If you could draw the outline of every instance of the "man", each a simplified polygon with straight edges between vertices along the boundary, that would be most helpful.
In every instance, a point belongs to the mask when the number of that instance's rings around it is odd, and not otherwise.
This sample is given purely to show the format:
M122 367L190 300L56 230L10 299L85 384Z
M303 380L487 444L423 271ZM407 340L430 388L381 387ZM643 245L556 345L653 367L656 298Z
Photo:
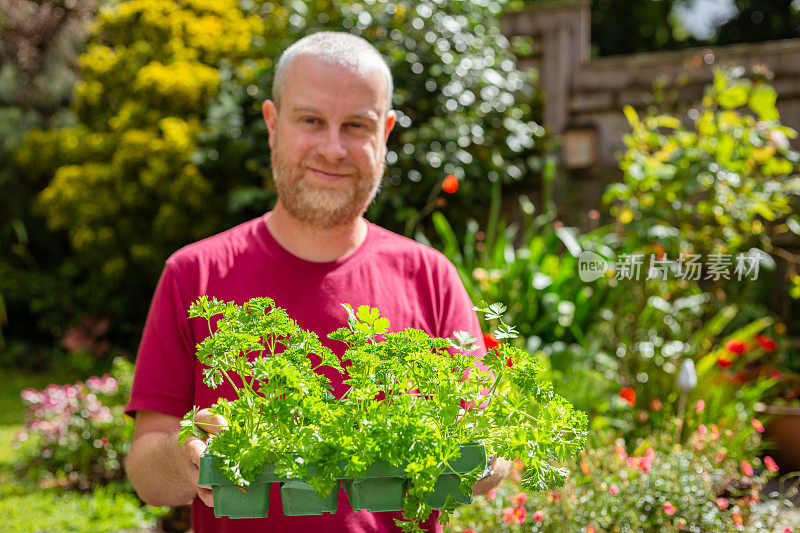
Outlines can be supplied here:
M391 322L393 332L414 326L436 336L451 336L454 330L466 330L481 339L478 321L454 268L440 253L365 222L362 216L378 190L383 173L387 138L395 123L395 112L391 110L392 77L381 55L365 40L348 34L325 32L303 38L284 52L276 70L272 101L265 101L262 109L268 130L278 201L273 212L180 250L168 260L155 293L139 349L129 413L135 413L136 428L125 469L142 500L153 505L179 505L193 500L194 532L295 531L394 531L397 513L354 513L341 491L337 514L305 517L284 517L277 487L273 486L268 518L256 520L214 519L210 489L197 486L199 458L206 443L192 436L179 448L177 435L180 417L195 405L205 409L222 396L234 398L233 390L224 386L212 390L204 385L193 347L209 334L203 323L186 319L189 304L203 294L241 303L255 296L270 296L305 328L315 331L325 343L341 355L344 346L327 339L327 334L347 321L340 303L376 306ZM491 475L474 486L475 493L485 492L506 475L508 464L502 461ZM203 409L196 420L218 425L224 422ZM335 396L344 393L341 375L331 374ZM431 531L438 529L433 516L424 526ZM213 433L220 431L215 425L204 426Z

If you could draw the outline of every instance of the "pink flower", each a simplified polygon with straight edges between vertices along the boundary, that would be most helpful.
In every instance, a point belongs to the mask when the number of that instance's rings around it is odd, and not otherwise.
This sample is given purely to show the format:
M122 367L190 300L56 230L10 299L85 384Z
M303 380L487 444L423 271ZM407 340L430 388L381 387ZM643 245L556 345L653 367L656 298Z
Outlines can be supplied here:
M767 468L770 472L777 472L779 471L779 467L771 456L765 456L764 459L764 463Z
M528 496L525 492L521 492L512 498L512 502L513 502L518 506L522 505L527 501L528 497Z
M716 503L717 507L721 510L726 510L729 506L729 500L726 498L722 497L718 497L717 499L716 497Z
M760 433L764 433L765 429L763 425L758 419L754 418L752 419L751 420L751 425Z
M542 522L544 517L544 515L542 511L541 510L537 510L533 515L532 517L534 521L538 522Z
M586 525L585 533L596 533L596 530L594 526L590 525L588 525L587 527Z
M715 462L719 462L723 460L725 458L726 452L724 451L719 451L715 457Z
M651 469L655 454L652 447L648 447L644 455L640 457L629 457L625 463L630 467L638 468L647 473Z
M698 400L696 404L695 409L698 414L703 412L705 407L705 403L704 400L700 399L701 400Z
M656 398L651 401L650 406L651 410L654 411L660 411L663 407L663 405L660 399Z
M623 446L619 444L615 444L615 450L616 454L621 458L619 459L626 460L627 458L627 454L624 447Z
M734 512L732 516L735 523L737 527L742 527L743 525L743 521L741 516L736 512Z
M744 460L743 460L740 465L743 474L748 477L752 476L754 472L752 467L748 461Z
M784 533L792 533L792 528L790 527L786 527L783 532Z
M700 424L698 428L698 432L701 436L705 437L706 436L708 432L707 428L704 424Z
M24 402L31 405L42 402L42 395L38 391L32 388L27 388L20 392L20 395L23 401Z
M496 496L496 490L494 489L489 489L486 494L486 498L490 501L494 500Z
M513 508L509 507L507 507L503 509L503 518L502 518L505 523L512 523L516 521L515 517L514 516Z
M676 508L669 502L665 502L663 506L663 510L668 516L672 516L676 512Z
M619 494L620 490L618 486L614 485L611 485L609 488L609 493L613 495L615 495Z

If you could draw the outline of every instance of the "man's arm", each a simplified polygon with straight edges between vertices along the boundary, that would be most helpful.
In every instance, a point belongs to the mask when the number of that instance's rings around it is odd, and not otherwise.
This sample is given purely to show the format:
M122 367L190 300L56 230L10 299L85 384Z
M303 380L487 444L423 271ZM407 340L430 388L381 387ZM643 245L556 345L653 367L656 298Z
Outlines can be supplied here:
M205 442L193 436L189 437L181 447L178 443L180 418L152 411L140 410L136 414L135 428L130 450L125 463L126 472L137 493L144 502L151 505L165 505L174 506L190 503L196 493L207 506L214 507L210 488L197 485L199 472L198 467L200 458L206 447ZM208 422L217 426L202 426L210 433L219 433L219 425L224 424L224 420L214 418L205 410L201 410L194 419L199 423Z
M494 460L491 474L477 481L472 487L472 491L474 495L481 495L485 494L491 489L495 487L504 479L509 475L511 464L509 460L499 457Z

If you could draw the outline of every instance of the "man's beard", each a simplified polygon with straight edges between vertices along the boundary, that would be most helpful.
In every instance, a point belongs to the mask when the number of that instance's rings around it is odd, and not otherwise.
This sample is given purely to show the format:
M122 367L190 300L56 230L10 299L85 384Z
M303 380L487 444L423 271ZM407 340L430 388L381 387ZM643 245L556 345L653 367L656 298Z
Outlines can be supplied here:
M379 189L385 166L382 157L372 176L367 176L358 171L344 179L351 182L348 187L343 187L339 184L333 183L329 185L320 180L311 181L305 177L306 172L310 172L302 161L297 165L285 160L280 149L279 137L276 130L274 148L272 152L271 164L272 172L280 202L291 216L305 225L318 228L329 228L350 222L361 216L375 197Z

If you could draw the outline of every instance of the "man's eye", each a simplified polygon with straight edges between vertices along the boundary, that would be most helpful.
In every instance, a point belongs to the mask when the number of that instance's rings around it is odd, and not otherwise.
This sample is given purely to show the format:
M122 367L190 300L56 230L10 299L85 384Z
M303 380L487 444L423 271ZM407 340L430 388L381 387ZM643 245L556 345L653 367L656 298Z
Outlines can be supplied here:
M357 129L364 129L367 127L363 124L359 123L350 123L350 127Z
M302 121L308 124L314 124L318 123L318 119L313 117L305 117L307 118L303 118Z

